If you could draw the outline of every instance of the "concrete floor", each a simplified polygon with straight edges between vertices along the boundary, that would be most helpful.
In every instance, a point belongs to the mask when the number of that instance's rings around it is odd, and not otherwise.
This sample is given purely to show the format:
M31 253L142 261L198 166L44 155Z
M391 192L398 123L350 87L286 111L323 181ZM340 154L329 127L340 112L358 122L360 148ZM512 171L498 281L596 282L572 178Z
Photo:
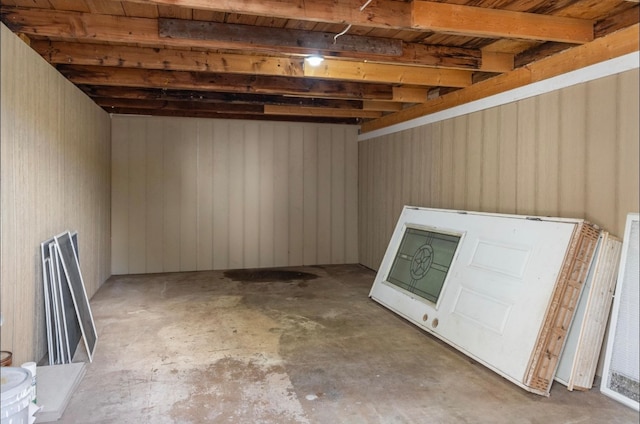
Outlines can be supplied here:
M112 277L90 301L99 337L93 362L73 396L60 422L67 423L504 423L639 423L638 413L600 394L598 388L587 392L571 392L555 383L549 398L530 394L442 343L367 298L375 274L361 266L309 267L250 273L199 272Z

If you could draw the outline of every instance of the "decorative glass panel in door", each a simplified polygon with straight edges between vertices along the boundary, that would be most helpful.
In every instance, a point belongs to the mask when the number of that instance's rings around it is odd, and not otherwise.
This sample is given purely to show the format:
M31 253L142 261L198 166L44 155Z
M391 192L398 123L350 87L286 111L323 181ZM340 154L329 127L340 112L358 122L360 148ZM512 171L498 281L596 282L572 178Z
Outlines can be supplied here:
M415 228L407 227L388 276L387 281L406 291L417 295L430 302L437 303L439 297L444 284L460 239L460 235L448 234L434 231L424 228Z

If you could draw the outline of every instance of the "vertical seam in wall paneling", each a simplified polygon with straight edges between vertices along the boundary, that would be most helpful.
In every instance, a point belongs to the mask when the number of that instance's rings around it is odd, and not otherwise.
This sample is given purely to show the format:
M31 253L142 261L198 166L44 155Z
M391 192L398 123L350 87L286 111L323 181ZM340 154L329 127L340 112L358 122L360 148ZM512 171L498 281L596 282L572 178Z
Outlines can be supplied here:
M518 165L519 145L519 133L520 120L519 120L521 104L520 102L516 102L515 115L515 133L514 131L515 139L513 141L515 144L514 164L515 176L514 205L513 204L514 209L513 213L518 214L518 204L519 188L520 174Z
M614 125L615 132L614 137L614 161L619 167L620 148L621 150L620 143L621 143L620 136L620 120L621 116L620 111L620 104L622 96L620 95L621 91L621 74L615 74L615 85L616 93L614 93L615 99L616 98L614 116L616 117L616 121ZM614 206L613 204L614 212L614 224L610 231L617 231L620 216L619 211L619 195L620 179L619 172L615 172L613 177L614 179Z
M165 268L164 259L164 252L165 248L164 245L166 241L166 234L164 226L165 220L165 195L166 195L164 187L165 187L165 175L166 171L165 166L165 156L166 152L164 148L165 143L163 138L162 143L161 156L159 164L161 164L160 169L161 172L160 179L163 188L161 192L160 204L162 205L161 210L161 221L163 226L163 230L161 233L161 244L160 265L162 270L166 269ZM164 126L160 121L159 125L162 127ZM161 134L164 134L164 131L161 131Z
M533 138L534 141L533 146L534 149L533 154L534 161L533 174L533 209L532 213L539 216L540 207L538 199L539 199L538 193L540 189L539 179L540 179L539 171L540 167L540 115L540 96L536 96L534 99L534 120L535 124L533 127L534 131Z
M557 131L557 141L558 143L556 152L557 156L556 170L557 176L556 203L556 210L557 216L561 215L561 190L562 185L561 178L562 174L563 152L561 140L562 138L562 129L564 125L563 115L562 111L564 110L563 91L559 91L557 95L558 110Z
M147 154L148 148L150 144L153 147L154 140L150 140L149 132L145 130L145 141L144 158L145 162L144 185L144 197L145 212L144 216L145 224L144 240L145 266L145 272L149 272L149 259L150 253L148 248L146 244L146 240L148 239L149 233L148 234L149 229L147 225L147 213L146 213L149 203L150 196L149 195L149 188L150 184L149 175L149 158Z
M584 131L585 135L585 141L584 172L582 184L583 184L582 190L585 194L583 200L582 210L584 211L584 218L587 219L590 215L587 208L591 194L588 190L588 175L591 152L589 140L589 121L590 111L592 107L592 102L590 101L592 88L591 89L591 84L585 84L585 99L586 105L584 113L585 117L584 121L585 125Z
M200 210L200 160L199 161L200 153L200 125L204 123L204 121L199 120L195 121L196 133L195 141L196 143L196 152L195 159L196 163L195 170L195 218L196 222L195 241L195 270L200 270L200 251L201 231L198 230L201 215Z

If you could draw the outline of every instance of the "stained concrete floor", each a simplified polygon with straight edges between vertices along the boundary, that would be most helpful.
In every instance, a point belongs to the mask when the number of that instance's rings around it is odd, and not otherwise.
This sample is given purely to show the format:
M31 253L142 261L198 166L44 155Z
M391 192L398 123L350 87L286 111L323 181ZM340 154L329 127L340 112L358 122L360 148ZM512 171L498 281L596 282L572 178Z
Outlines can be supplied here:
M198 272L111 277L92 299L91 305L99 337L94 358L60 421L67 423L483 423L639 423L638 413L600 394L596 388L588 392L570 392L556 382L548 398L530 394L425 333L367 298L375 273L358 265L292 268L273 274L263 272L245 273Z

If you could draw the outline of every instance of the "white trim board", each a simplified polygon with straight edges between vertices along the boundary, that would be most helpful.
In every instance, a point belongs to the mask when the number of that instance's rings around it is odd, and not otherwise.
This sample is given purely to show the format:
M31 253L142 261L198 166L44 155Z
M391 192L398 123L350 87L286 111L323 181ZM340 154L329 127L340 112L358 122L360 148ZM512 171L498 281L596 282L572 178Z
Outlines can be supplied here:
M444 120L506 104L586 82L635 69L640 67L640 55L637 51L617 58L602 62L518 88L431 114L362 134L358 136L358 142L387 135Z

